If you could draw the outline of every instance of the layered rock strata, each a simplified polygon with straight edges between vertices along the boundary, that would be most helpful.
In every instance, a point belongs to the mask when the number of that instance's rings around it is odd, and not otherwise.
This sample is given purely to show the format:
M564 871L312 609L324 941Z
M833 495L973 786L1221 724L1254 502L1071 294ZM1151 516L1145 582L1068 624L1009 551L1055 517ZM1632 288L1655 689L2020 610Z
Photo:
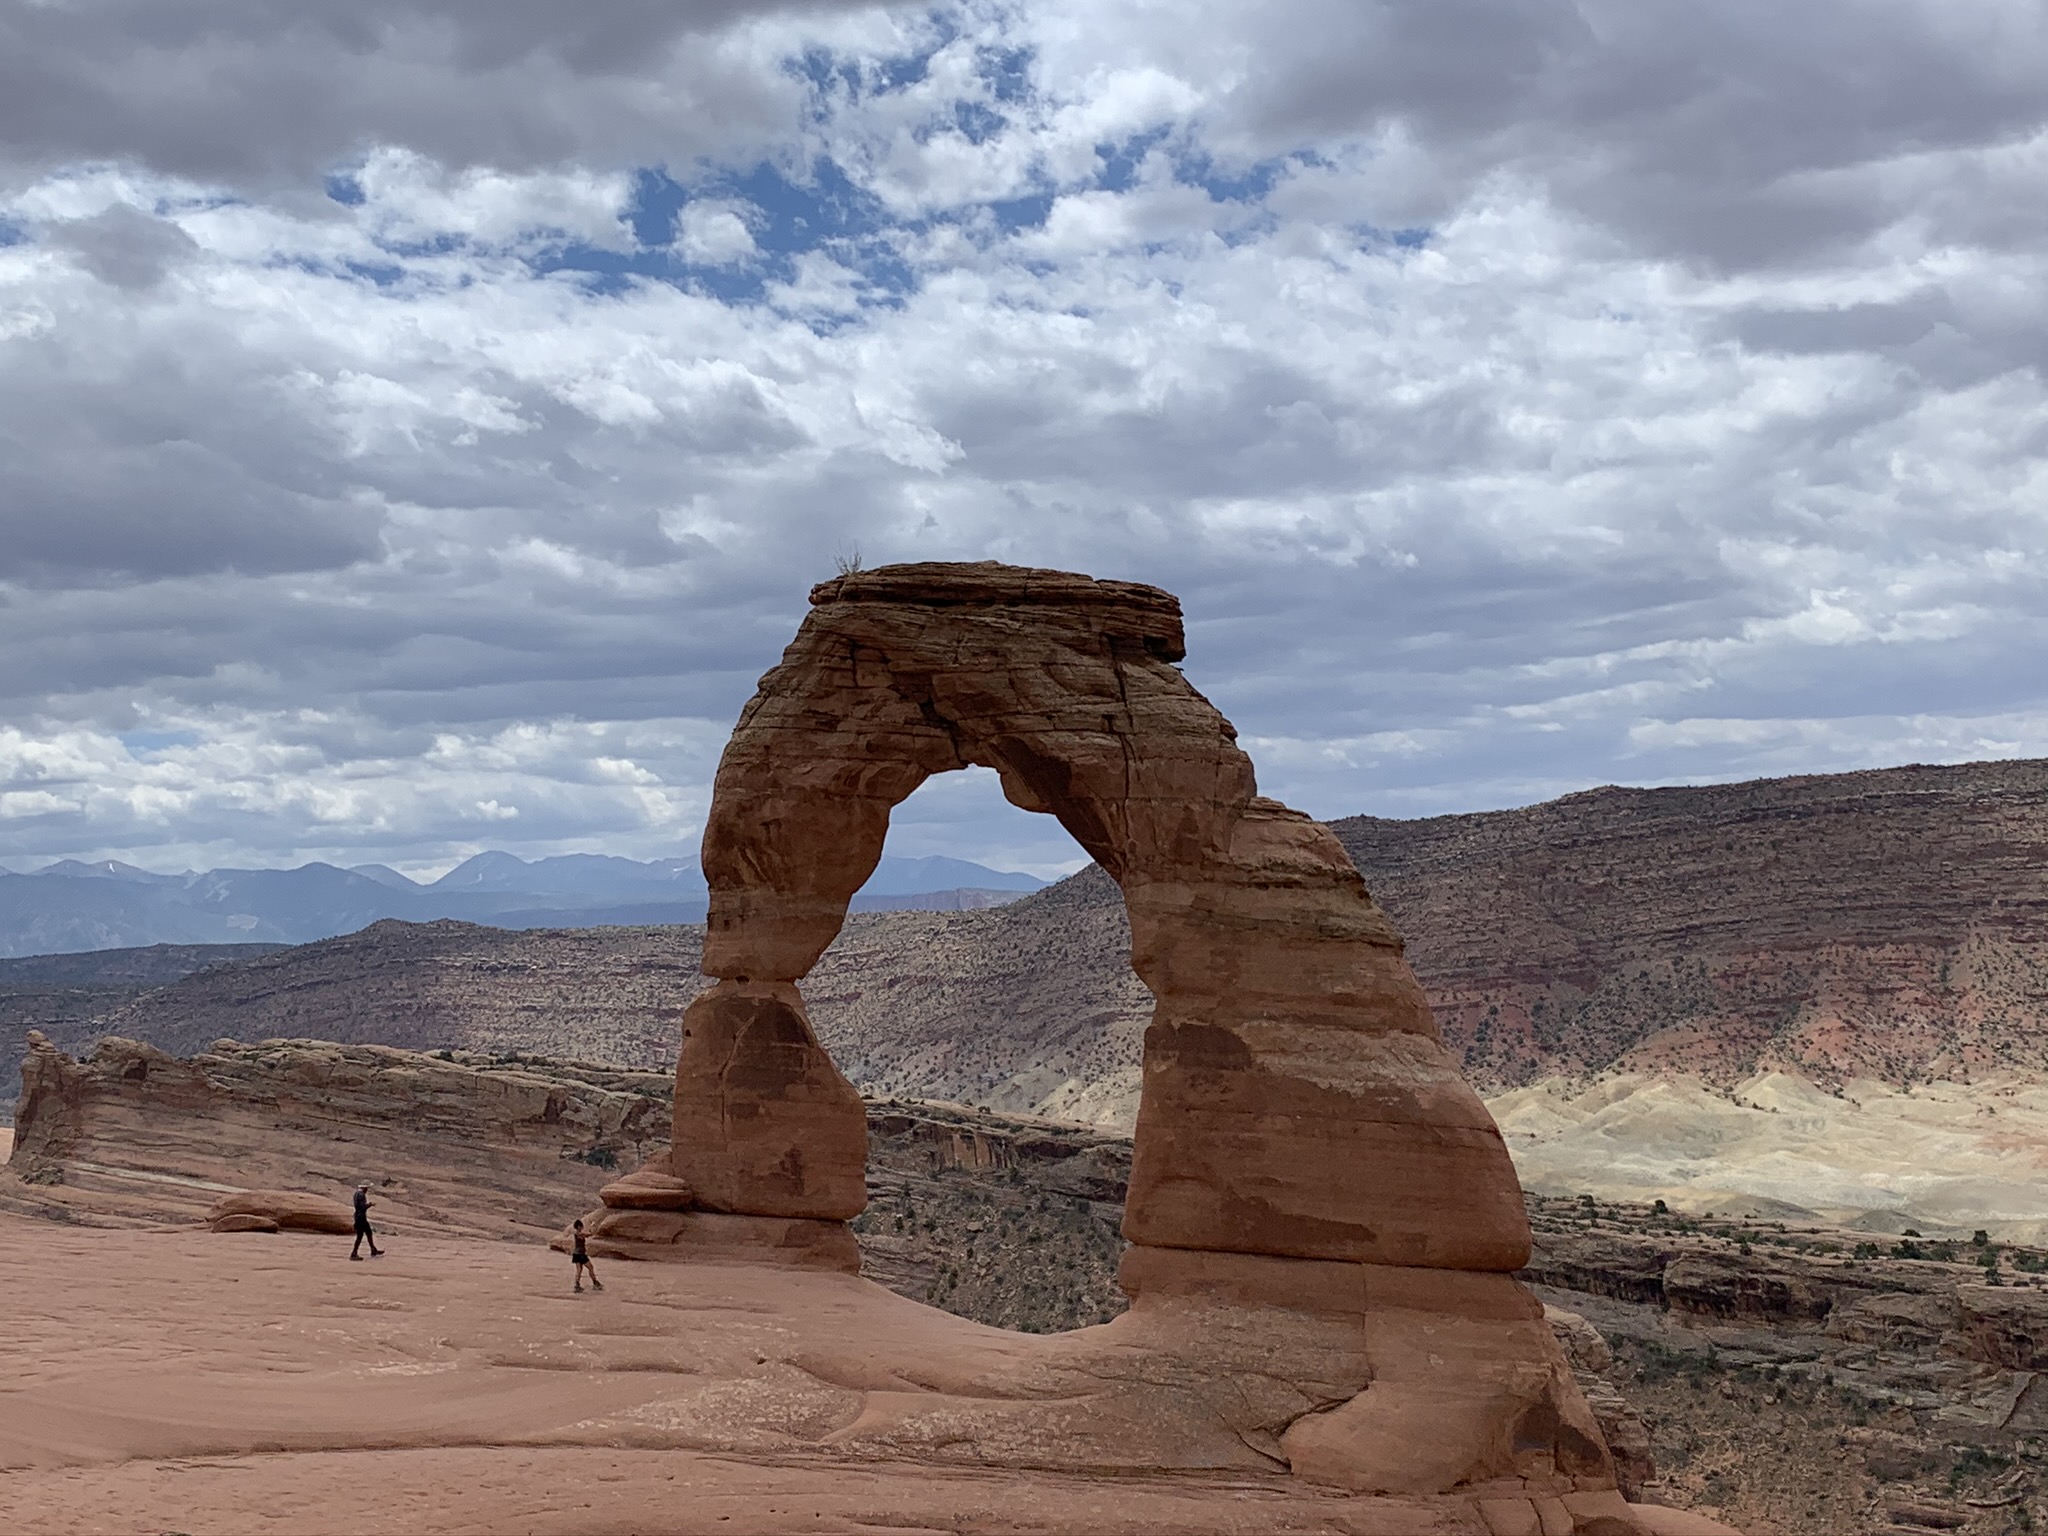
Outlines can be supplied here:
M182 1221L216 1210L261 1219L289 1214L283 1205L214 1206L218 1200L265 1191L324 1190L341 1232L349 1229L347 1194L359 1181L373 1184L380 1230L387 1220L489 1236L551 1234L565 1211L583 1207L617 1171L663 1149L668 1128L666 1078L585 1063L553 1062L537 1065L452 1052L437 1055L318 1041L273 1040L247 1045L224 1040L191 1057L174 1057L143 1043L108 1037L82 1062L33 1033L23 1063L13 1152L0 1188L0 1207L61 1212L67 1221Z
M821 584L799 634L744 711L719 767L702 857L712 893L702 967L716 984L689 1007L677 1072L673 1153L654 1173L686 1183L703 1213L784 1222L840 1223L863 1209L866 1125L858 1097L815 1038L798 985L832 941L882 852L891 810L931 774L976 765L995 769L1012 804L1054 815L1120 886L1130 916L1132 966L1158 1001L1145 1047L1122 1280L1134 1308L1107 1327L1126 1348L1226 1374L1214 1341L1260 1329L1314 1338L1315 1378L1251 1394L1274 1403L1240 1431L1300 1474L1368 1491L1431 1491L1491 1482L1513 1490L1554 1478L1625 1522L1605 1445L1536 1302L1510 1277L1530 1252L1520 1192L1499 1133L1443 1045L1398 939L1329 831L1260 794L1232 727L1173 666L1185 654L1178 602L1157 588L984 564L897 566ZM592 1223L599 1238L690 1258L681 1212L659 1213L669 1244L640 1238L650 1213L607 1206Z

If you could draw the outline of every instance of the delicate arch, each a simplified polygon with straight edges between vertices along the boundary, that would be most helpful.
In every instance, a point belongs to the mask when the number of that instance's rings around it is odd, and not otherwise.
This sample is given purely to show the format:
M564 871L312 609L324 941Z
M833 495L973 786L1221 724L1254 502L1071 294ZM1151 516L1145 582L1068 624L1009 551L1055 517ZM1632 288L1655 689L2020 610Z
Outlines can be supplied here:
M1394 934L1328 830L1258 793L1232 727L1173 667L1184 651L1178 601L1156 588L989 564L894 566L821 584L799 634L744 711L719 767L703 848L711 901L703 968L719 982L690 1008L678 1071L673 1169L712 1211L843 1220L864 1206L865 1125L859 1099L814 1039L797 985L831 941L881 854L891 810L931 774L974 765L995 768L1013 804L1053 814L1122 887L1131 918L1133 966L1154 993L1125 1235L1138 1245L1477 1270L1513 1270L1526 1261L1529 1240L1518 1187L1496 1128L1446 1052Z

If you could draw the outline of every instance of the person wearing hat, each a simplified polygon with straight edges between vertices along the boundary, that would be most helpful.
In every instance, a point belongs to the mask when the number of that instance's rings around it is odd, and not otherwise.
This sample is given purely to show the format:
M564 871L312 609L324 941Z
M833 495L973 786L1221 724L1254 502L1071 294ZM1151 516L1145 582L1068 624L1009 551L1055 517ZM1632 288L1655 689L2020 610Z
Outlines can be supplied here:
M376 1245L367 1214L369 1206L369 1184L357 1185L353 1198L354 1226L355 1242L350 1255L351 1260L361 1260L362 1256L360 1250L364 1241L368 1239L371 1257L380 1256L383 1251Z

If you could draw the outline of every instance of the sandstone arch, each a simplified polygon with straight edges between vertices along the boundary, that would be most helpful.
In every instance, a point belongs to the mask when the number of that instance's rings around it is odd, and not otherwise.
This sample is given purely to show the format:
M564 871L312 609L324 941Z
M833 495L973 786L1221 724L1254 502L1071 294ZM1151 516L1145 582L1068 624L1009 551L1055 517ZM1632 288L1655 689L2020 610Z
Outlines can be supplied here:
M1021 808L1054 814L1120 884L1131 916L1132 965L1154 993L1120 1277L1133 1309L1101 1329L1008 1339L974 1368L890 1353L882 1391L830 1443L863 1454L928 1454L939 1444L979 1459L1080 1467L1280 1467L1361 1490L1422 1492L1486 1485L1503 1494L1594 1499L1567 1529L1638 1530L1617 1498L1607 1450L1533 1299L1511 1278L1530 1248L1518 1184L1496 1127L1444 1048L1395 935L1331 833L1263 796L1231 726L1173 667L1184 653L1179 605L1163 590L1063 573L974 564L896 566L820 584L799 633L743 712L719 767L703 852L712 894L703 968L716 982L686 1013L669 1160L609 1187L595 1230L601 1248L627 1257L758 1260L858 1272L860 1255L845 1222L865 1206L865 1122L860 1100L812 1035L798 984L827 946L881 853L890 811L932 773L984 764ZM958 1385L903 1393L904 1377Z
M983 564L898 566L819 585L801 631L743 713L719 768L703 851L712 898L703 969L719 983L690 1010L678 1080L675 1168L706 1209L841 1221L864 1205L864 1124L857 1096L816 1046L796 987L842 925L849 901L879 860L891 810L931 774L976 764L996 769L1013 804L1053 814L1123 888L1132 921L1132 964L1159 1002L1149 1033L1126 1236L1138 1245L1485 1271L1513 1270L1526 1261L1528 1238L1518 1187L1497 1130L1445 1051L1394 934L1333 837L1311 820L1261 796L1231 726L1171 665L1185 654L1178 601L1158 588Z

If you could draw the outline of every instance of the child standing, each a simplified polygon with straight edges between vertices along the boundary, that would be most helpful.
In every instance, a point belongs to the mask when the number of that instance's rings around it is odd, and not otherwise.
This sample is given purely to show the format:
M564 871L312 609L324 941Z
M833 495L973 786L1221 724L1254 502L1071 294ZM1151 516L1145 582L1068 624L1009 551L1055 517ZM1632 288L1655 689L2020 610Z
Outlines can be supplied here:
M574 1291L580 1294L583 1288L582 1281L587 1270L593 1290L601 1292L604 1288L597 1278L587 1252L584 1222L578 1218L573 1224L573 1243L572 1266L575 1277Z

